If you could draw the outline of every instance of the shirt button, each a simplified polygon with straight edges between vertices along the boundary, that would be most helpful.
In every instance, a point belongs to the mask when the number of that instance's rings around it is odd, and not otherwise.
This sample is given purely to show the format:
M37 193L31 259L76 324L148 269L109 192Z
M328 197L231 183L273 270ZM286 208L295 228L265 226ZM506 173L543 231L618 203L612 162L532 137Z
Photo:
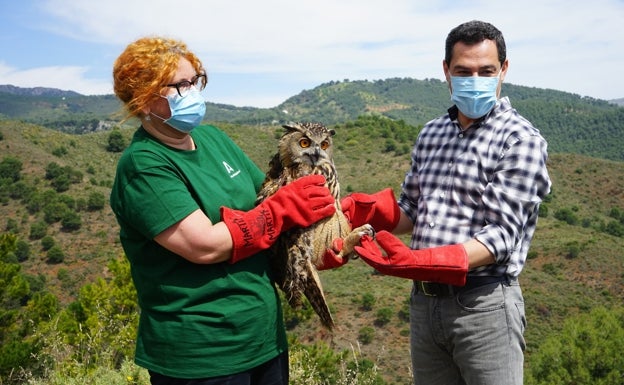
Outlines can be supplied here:
M429 225L432 229L435 225L435 223L434 222L430 222Z
M461 133L457 136L460 138L463 138L464 137L463 133Z
M453 165L453 161L451 161L448 163L448 167L452 167Z
M444 198L445 197L445 193L443 192L442 193L441 192L439 196L441 197L439 198Z

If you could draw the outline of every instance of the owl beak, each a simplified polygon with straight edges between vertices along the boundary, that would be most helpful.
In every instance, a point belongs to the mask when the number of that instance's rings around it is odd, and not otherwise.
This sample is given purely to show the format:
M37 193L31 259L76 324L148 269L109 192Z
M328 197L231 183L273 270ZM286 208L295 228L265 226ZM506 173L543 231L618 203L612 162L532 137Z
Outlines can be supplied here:
M307 154L310 162L312 166L315 166L318 162L320 158L321 151L319 146L315 147L314 151Z

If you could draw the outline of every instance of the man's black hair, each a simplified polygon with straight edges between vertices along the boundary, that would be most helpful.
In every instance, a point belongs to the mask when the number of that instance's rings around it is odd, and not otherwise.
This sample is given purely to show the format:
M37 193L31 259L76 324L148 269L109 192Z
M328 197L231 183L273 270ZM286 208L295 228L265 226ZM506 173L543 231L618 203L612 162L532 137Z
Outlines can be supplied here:
M496 44L498 52L498 57L501 64L506 60L506 47L504 38L501 31L491 24L483 21L474 20L461 24L450 31L446 39L445 50L445 60L448 66L450 64L454 45L458 42L462 42L468 45L478 44L484 40L493 40Z

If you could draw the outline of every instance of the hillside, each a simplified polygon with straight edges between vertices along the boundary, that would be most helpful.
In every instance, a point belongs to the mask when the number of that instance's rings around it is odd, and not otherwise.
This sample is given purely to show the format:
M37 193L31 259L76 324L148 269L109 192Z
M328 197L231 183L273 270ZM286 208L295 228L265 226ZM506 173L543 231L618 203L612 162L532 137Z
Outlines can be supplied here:
M573 154L552 153L548 164L553 183L553 192L544 206L549 214L540 219L528 266L522 276L529 324L527 331L528 354L534 351L543 339L559 329L563 319L573 314L588 311L595 306L621 303L624 291L624 235L612 235L604 231L613 220L612 212L624 212L624 163ZM303 342L326 341L337 350L361 349L362 353L377 364L390 383L405 384L409 365L408 324L404 319L411 282L378 275L360 261L353 261L345 267L322 274L326 292L340 330L332 337L322 330L314 318L291 331ZM43 282L66 305L71 302L82 285L98 277L107 276L106 266L107 260L123 254L117 238L117 225L108 205L96 211L80 210L82 224L79 230L67 231L57 222L46 229L65 253L64 262L55 264L47 262L41 241L29 239L32 224L42 221L43 212L32 213L26 205L3 190L0 209L1 231L9 228L30 245L30 257L21 263L23 271L33 277L33 281ZM106 151L109 132L103 131L80 135L71 135L32 124L0 119L2 158L18 158L22 164L22 181L40 191L52 190L45 170L51 162L81 172L82 178L63 192L64 200L84 200L95 191L108 196L119 154ZM391 185L397 193L404 174L409 166L409 153L401 149L413 142L418 128L402 127L390 129L397 139L397 151L390 151L378 142L383 132L351 123L335 125L335 159L344 191L372 192ZM250 156L261 168L266 169L268 160L276 147L276 137L282 129L275 125L241 125L219 124ZM374 335L370 343L357 343L364 327L372 327ZM387 309L392 316L387 324L377 322L381 309ZM374 301L371 311L362 306L364 296L372 297ZM121 128L124 140L129 141L134 129ZM559 212L575 217L576 221L555 219Z
M450 98L446 83L435 79L390 78L383 80L332 81L302 92L291 97L277 107L267 109L207 103L206 118L211 121L260 126L289 121L309 120L332 124L352 121L363 115L385 116L418 127L434 117L444 113L450 105ZM624 108L613 103L559 91L503 83L502 96L509 96L513 106L539 129L548 141L550 153L574 153L611 160L624 161ZM72 133L82 133L108 129L117 124L121 119L119 102L111 95L103 96L84 96L72 92L44 89L21 89L16 87L0 86L0 117L21 120Z

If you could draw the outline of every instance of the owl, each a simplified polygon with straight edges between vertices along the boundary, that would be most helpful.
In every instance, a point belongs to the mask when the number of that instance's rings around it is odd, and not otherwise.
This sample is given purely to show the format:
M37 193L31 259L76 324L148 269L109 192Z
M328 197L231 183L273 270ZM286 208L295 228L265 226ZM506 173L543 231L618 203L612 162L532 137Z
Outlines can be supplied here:
M284 293L291 307L296 308L302 306L302 296L306 297L324 326L330 330L334 329L334 322L328 306L317 270L322 263L322 256L336 238L344 239L343 249L339 255L345 258L355 258L353 249L363 234L374 235L374 229L368 224L352 230L340 207L340 188L332 156L333 148L332 137L336 132L318 123L303 122L284 125L286 131L279 141L278 151L271 159L266 177L258 194L256 203L259 203L276 192L281 187L300 177L312 174L319 174L325 176L328 187L335 199L336 213L306 228L295 228L281 234L277 241L271 248L271 264L277 285Z

